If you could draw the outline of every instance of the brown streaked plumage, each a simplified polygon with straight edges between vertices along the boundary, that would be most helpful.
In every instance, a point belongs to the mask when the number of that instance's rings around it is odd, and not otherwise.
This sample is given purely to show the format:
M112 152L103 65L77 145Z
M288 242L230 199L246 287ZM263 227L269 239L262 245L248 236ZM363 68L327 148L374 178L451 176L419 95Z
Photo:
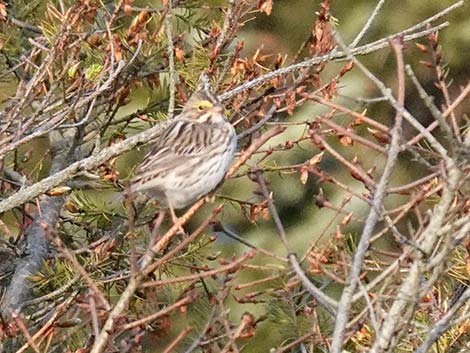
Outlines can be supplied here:
M183 208L210 192L221 182L233 159L236 147L237 139L234 128L226 119L221 105L213 101L203 93L197 91L187 102L182 111L162 133L151 150L137 168L135 177L131 181L131 192L144 192L158 199L170 207L177 209Z

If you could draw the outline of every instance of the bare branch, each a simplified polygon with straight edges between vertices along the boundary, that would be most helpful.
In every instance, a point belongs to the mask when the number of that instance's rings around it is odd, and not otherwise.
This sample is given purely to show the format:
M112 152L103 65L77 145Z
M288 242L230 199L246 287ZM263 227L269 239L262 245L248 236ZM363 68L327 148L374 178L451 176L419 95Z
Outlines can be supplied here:
M333 335L332 350L333 353L341 353L343 344L344 334L344 330L347 324L349 315L349 311L362 267L369 245L374 230L380 216L384 197L386 196L386 189L400 150L399 144L402 128L402 117L401 112L396 112L394 126L391 133L391 142L387 154L387 160L381 177L375 189L371 208L366 220L351 266L348 276L346 286L343 291L339 304L335 327ZM392 41L391 44L395 51L397 59L398 85L398 104L403 105L405 84L404 79L404 68L401 43L397 41ZM351 56L355 63L359 62Z
M166 32L167 40L167 50L169 66L169 90L170 94L168 112L168 118L170 119L174 116L175 100L175 93L177 76L176 75L174 59L174 50L172 28L172 11L171 0L168 3L168 11L166 15L164 20Z

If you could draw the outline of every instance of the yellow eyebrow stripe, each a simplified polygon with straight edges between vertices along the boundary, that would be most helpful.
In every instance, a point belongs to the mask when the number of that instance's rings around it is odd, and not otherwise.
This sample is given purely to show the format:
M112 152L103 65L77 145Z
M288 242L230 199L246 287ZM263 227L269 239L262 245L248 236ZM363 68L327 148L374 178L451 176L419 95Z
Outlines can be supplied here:
M210 101L204 100L199 102L192 107L197 108L212 108L213 106L213 105Z

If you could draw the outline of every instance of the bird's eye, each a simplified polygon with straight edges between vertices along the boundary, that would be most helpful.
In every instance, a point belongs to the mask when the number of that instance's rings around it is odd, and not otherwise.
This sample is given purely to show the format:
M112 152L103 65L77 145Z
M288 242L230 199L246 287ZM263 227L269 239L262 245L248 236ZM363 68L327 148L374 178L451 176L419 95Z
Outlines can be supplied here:
M214 106L213 105L211 102L207 101L200 101L200 102L196 104L195 108L199 111L201 112L206 109L209 109Z

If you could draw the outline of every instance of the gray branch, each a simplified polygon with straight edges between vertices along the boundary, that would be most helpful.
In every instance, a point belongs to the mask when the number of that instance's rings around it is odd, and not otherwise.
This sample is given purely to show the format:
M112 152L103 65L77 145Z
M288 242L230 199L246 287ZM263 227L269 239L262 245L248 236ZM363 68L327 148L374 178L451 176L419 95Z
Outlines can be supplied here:
M0 311L3 317L5 317L15 311L20 310L23 303L31 299L32 286L28 278L38 272L42 265L49 251L49 241L47 237L47 233L51 228L54 229L57 223L61 209L65 200L62 196L51 197L44 195L39 199L39 210L32 223L26 232L26 245L25 256L20 259L17 264L12 279L9 284L0 307ZM50 137L52 149L52 164L50 172L52 175L66 166L70 157L70 141L62 136L59 132L53 132Z

